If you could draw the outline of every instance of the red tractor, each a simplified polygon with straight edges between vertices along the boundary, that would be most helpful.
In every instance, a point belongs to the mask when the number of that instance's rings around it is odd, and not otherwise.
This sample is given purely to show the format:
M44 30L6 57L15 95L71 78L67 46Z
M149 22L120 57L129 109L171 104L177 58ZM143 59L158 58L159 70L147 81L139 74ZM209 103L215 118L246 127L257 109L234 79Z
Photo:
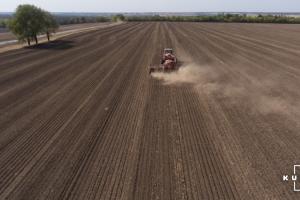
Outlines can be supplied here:
M167 72L174 71L176 68L177 61L176 57L173 52L173 49L169 48L165 48L162 55L161 61L161 65L157 67L151 66L150 65L150 69L149 73L151 74L153 72L158 71Z

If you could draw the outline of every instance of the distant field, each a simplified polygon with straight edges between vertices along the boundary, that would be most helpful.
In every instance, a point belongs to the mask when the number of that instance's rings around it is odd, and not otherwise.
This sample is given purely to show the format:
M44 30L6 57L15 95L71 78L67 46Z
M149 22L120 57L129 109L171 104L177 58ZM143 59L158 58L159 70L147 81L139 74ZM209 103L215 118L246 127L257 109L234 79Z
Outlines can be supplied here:
M248 200L257 199L299 199L299 193L293 191L292 182L283 183L281 175L292 174L294 164L300 164L300 30L300 25L185 23L124 23L119 25L83 33L70 35L52 43L0 53L0 199L95 199L138 200L159 199L163 200L186 199ZM168 74L156 73L149 75L148 66L160 64L161 52L164 47L173 48L181 65L178 72Z
M65 25L60 26L59 30L56 32L59 32L71 30L85 28L91 27L98 26L102 24L108 24L106 23L85 23L83 24ZM5 41L12 40L16 40L16 37L11 33L10 33L8 29L0 28L0 42Z

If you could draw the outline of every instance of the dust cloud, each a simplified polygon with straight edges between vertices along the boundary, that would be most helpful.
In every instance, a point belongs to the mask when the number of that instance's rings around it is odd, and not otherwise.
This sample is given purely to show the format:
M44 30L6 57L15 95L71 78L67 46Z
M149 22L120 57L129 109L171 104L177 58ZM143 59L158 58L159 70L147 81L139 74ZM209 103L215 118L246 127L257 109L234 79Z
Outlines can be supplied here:
M164 85L178 85L187 84L194 88L202 94L205 93L209 95L215 95L224 99L229 103L234 104L246 103L250 106L252 111L259 112L266 115L275 113L279 114L291 115L299 117L300 115L299 111L300 109L300 105L295 105L286 98L279 96L271 96L265 92L277 87L276 84L271 81L265 80L268 82L255 85L258 83L250 83L240 82L240 80L232 80L224 77L216 67L207 65L202 66L195 63L190 63L182 66L177 71L168 73L156 72L151 74L155 78L161 80Z
M178 71L167 73L160 72L156 72L152 73L152 76L158 79L163 81L163 84L168 85L192 84L194 85L203 84L209 82L209 80L213 78L213 76L212 78L213 73L211 73L209 67L200 67L195 64L190 64L182 66L178 69Z
M272 97L264 95L261 94L258 98L256 102L256 107L261 113L266 114L279 113L296 117L300 118L300 105L292 102L285 98L279 97Z

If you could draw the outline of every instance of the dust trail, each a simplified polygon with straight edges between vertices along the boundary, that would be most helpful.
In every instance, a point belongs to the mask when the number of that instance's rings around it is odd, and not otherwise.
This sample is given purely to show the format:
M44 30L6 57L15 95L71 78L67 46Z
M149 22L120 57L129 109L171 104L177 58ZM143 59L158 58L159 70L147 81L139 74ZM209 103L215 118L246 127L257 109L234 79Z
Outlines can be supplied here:
M261 113L266 114L280 113L283 114L296 117L296 118L300 119L300 104L298 103L294 103L285 98L279 97L272 97L265 95L261 94L255 102L253 101L256 105L256 107Z
M271 98L267 96L260 96L260 99L258 99L259 104L258 105L261 111L262 112L266 113L266 114L274 112L280 112L284 113L286 111L290 109L290 107L288 103L283 99L276 97L278 98L272 97L274 98Z
M280 96L271 96L265 92L277 87L276 83L266 80L266 82L258 83L257 82L251 83L242 82L239 80L235 80L224 78L224 75L214 66L202 66L191 62L180 67L178 71L169 73L156 72L151 74L153 77L163 81L163 85L177 85L188 84L201 93L205 93L209 95L215 95L218 97L225 98L229 104L234 104L247 103L251 110L266 115L275 113L298 117L300 116L300 104L293 104L288 98L284 98Z
M172 85L172 84L176 85L180 84L184 84L184 83L196 85L199 84L203 84L210 81L213 77L213 73L210 72L209 67L200 67L195 64L191 63L193 64L189 64L179 67L178 71L167 73L160 72L156 72L152 73L152 76L163 81L164 84L168 85Z

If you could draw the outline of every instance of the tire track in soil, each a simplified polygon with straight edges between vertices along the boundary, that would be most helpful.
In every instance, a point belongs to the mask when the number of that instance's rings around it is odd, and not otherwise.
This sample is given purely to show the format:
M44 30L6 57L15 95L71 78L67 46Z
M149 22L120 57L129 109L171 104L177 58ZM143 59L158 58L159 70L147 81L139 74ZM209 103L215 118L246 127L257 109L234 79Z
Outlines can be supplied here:
M31 136L31 138L30 137L28 141L30 142L30 138L31 139L35 139L34 136ZM16 143L15 146L18 146ZM26 152L27 151L23 152L26 153ZM35 132L38 133L40 132ZM26 144L25 147L27 146ZM11 164L10 161L9 163ZM40 129L39 131L41 131ZM37 141L39 141L38 139ZM29 133L30 133L30 132L29 131ZM24 151L24 150L23 149L23 151Z
M211 161L211 166L203 168L215 170L211 172L205 172L205 174L214 174L207 179L213 178L211 185L214 186L210 188L217 188L219 187L218 191L213 191L212 194L216 194L221 193L221 195L215 198L225 198L234 199L237 197L234 195L236 192L235 187L230 177L226 176L228 170L224 164L223 165L220 163L224 163L224 158L219 158L220 152L216 149L214 149L207 151L208 148L203 148L204 152L205 152L202 157L205 159L205 156L209 155L213 155L213 157L209 157L202 163L210 163ZM200 127L190 131L195 134L195 141L200 140L200 144L207 143L209 144L209 148L214 146L209 130L210 125L207 125L207 130L202 132L196 133L201 129ZM196 117L200 113L202 113L201 104L193 107L190 112L196 112L190 116L196 116L192 118L191 117L190 121L195 121L195 126L200 126L196 119L201 119L201 116ZM202 101L193 93L190 87L185 88L185 90L191 93L186 95L183 94L184 98L188 96L191 100L192 96L196 100L192 101L187 99L182 102L189 102L194 103ZM176 34L171 33L177 33L173 31L168 33L175 39L173 40L177 40L177 45L179 42L176 38ZM204 116L201 121L207 121ZM179 51L184 52L181 45L181 50ZM222 180L219 180L219 177L223 177ZM199 110L195 111L195 108L199 108ZM202 140L199 136L203 136ZM186 127L191 129L193 127ZM190 145L193 146L198 146L196 145ZM183 124L188 124L187 122ZM226 185L228 187L223 187ZM206 177L203 178L206 179ZM182 107L184 106L179 106Z
M60 88L60 85L63 85L71 80L75 78L77 78L73 76L75 75L83 80L84 80L83 74L80 73L80 71L74 71L76 69L72 69L73 66L70 67L64 67L70 72L69 79L63 74L64 79L59 79L56 74L52 74L54 79L53 83L58 80L62 81L64 82L56 82L57 84L56 85L50 84L50 87L45 87L39 86L38 88L41 92L43 98L38 98L40 94L35 92L36 95L32 96L32 94L30 98L25 98L26 96L24 97L25 99L22 98L17 101L13 101L11 107L6 104L6 110L2 109L3 114L9 111L10 111L10 116L6 117L2 124L1 128L4 128L10 125L9 123L11 118L12 119L16 120L16 116L21 116L23 112L24 114L28 112L28 108L33 107L32 103L37 106L37 108L35 109L39 110L41 106L52 99L56 99L56 96L66 89L64 86L64 89ZM89 72L87 71L94 70L92 71L98 70L96 69L98 60L96 63L92 65L88 65L89 68L89 66L93 66L92 70L88 68L83 68L79 65L80 66L76 66L78 70L84 71ZM114 51L107 55L105 55L105 51L108 49L104 49L98 52L100 53L104 52L103 57L108 57L113 55ZM35 116L27 114L30 116L24 116L23 118L29 119ZM38 102L43 102L43 104L38 106ZM125 43L120 42L120 46ZM51 98L49 100L49 94L51 94ZM75 87L69 84L69 87ZM47 91L46 92L42 89L47 89ZM49 82L48 80L47 85L49 85L50 81ZM18 104L18 102L22 102L22 104ZM13 111L17 111L15 113L11 112ZM82 80L78 80L79 83ZM32 104L26 104L27 102ZM53 91L52 95L51 91ZM18 92L15 94L19 94ZM32 88L31 91L32 93Z
M93 66L94 65L95 67L95 64L91 65ZM97 63L96 62L96 64L97 64Z

